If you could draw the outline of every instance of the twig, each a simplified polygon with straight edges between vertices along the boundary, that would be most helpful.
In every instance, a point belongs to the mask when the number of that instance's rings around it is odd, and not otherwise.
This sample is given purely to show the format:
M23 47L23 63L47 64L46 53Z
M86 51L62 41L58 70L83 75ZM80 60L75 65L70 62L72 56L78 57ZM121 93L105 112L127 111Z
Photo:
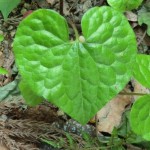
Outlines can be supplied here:
M134 97L134 95L139 96L147 95L147 93L134 93L136 92L133 93L129 92L131 93L124 92L120 92L119 95L129 95L129 96L133 95Z
M59 10L61 15L63 15L63 0L60 0L60 10Z
M79 1L80 0L76 0L74 4L73 2L73 5L69 8L68 12L70 12L73 7L76 7Z
M143 40L146 35L146 29L145 32L144 32L142 37L140 39L137 45L139 46Z
M96 135L98 138L98 131L99 133L98 128L98 117L97 112L95 116L96 128Z
M99 5L102 5L103 4L105 0L100 0Z

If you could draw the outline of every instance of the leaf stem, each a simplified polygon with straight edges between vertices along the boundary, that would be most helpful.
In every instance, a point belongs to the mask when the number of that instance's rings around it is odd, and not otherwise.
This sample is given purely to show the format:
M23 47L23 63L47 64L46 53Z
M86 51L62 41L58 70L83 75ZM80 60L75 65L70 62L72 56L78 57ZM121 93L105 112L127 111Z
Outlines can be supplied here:
M132 95L135 96L133 95L137 96L141 96L149 94L147 93L133 93L129 92L131 93L124 92L120 92L119 95L130 95L128 96Z
M72 21L69 21L69 23L72 27L74 31L76 39L77 39L78 41L79 37L78 31L75 25Z

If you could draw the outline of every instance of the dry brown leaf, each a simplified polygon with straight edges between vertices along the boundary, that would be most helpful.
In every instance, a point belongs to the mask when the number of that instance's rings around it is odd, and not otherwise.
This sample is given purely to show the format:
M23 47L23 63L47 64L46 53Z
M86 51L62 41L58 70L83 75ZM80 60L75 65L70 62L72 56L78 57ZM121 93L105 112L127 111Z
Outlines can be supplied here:
M0 145L0 150L7 150L9 149L5 146L1 144Z
M86 12L91 6L92 8L92 4L91 0L86 0L83 5L83 12Z
M137 15L131 11L127 11L125 14L128 20L133 22L137 22Z
M118 125L120 124L122 115L125 110L126 106L130 104L131 103L133 99L132 100L132 96L126 95L118 95L117 97L113 99L108 103L107 102L106 106L101 109L97 114L97 130L100 132L106 132L111 133L114 127L120 126Z
M2 52L0 50L0 66L3 66L4 62L4 56Z
M49 5L47 1L43 0L33 0L42 8L49 8Z
M54 4L56 0L46 0L48 4L49 3L51 5L53 5Z
M137 93L142 93L145 94L143 93L150 94L150 90L147 88L141 85L138 81L134 80L132 80L132 83L134 87L134 92ZM135 100L140 96L134 96L134 100Z
M126 106L130 105L133 101L137 99L140 96L123 95L118 95L117 97L113 99L108 103L107 103L105 107L102 108L97 114L97 131L102 132L106 132L111 133L114 127L118 127L120 125L123 112L125 111ZM150 90L146 88L136 81L134 80L132 80L132 85L134 88L134 93L145 93L150 94ZM129 93L130 93L130 91L126 89L124 91Z
M129 144L127 144L127 150L142 150L142 149L133 145Z
M67 2L65 0L63 3L63 12L65 16L71 15L70 14L70 8Z
M132 27L133 28L137 27L138 25L138 23L136 22L131 22L130 24Z
M139 26L138 26L134 29L137 39L139 45L141 43L148 46L150 46L150 37L147 35L145 30L144 30Z

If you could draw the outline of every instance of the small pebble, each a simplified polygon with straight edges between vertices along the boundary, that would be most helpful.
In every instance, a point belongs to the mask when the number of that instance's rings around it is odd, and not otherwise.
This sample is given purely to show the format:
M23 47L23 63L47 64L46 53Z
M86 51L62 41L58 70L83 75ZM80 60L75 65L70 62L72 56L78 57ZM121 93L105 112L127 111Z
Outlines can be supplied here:
M24 8L21 10L21 14L24 15L27 11L28 10Z
M30 4L26 3L24 4L24 8L29 9L30 9L31 5L30 7Z
M3 31L1 29L0 31L0 35L3 35Z
M58 110L57 113L58 116L63 116L65 114L62 110Z
M11 37L14 37L15 33L15 31L13 31L10 33Z
M9 31L13 29L13 26L11 24L8 28L8 32Z

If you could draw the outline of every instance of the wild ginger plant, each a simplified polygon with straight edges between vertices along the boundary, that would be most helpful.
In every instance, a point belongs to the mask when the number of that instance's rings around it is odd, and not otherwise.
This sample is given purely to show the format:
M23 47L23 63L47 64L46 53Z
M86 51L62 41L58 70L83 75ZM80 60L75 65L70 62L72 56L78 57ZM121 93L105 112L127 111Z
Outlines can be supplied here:
M107 6L103 6L101 7L94 7L88 10L83 16L81 21L82 35L79 35L74 25L73 28L75 32L76 38L74 41L69 40L69 36L68 25L64 17L63 17L53 10L40 9L34 12L23 20L18 27L13 45L16 62L21 76L20 89L24 98L28 104L33 105L39 104L41 102L45 99L59 107L70 116L74 119L83 124L86 124L102 107L122 90L129 81L132 76L145 86L150 87L149 81L150 61L150 56L137 54L137 47L135 34L126 18L120 10ZM146 139L150 140L150 126L149 128L150 119L148 114L149 112L150 106L146 104L150 96L147 95L137 100L133 106L130 117L132 127L135 132L141 135ZM135 1L135 8L137 7L137 3ZM141 0L139 0L138 6L141 2ZM138 118L134 116L138 114ZM144 126L145 130L141 130Z

